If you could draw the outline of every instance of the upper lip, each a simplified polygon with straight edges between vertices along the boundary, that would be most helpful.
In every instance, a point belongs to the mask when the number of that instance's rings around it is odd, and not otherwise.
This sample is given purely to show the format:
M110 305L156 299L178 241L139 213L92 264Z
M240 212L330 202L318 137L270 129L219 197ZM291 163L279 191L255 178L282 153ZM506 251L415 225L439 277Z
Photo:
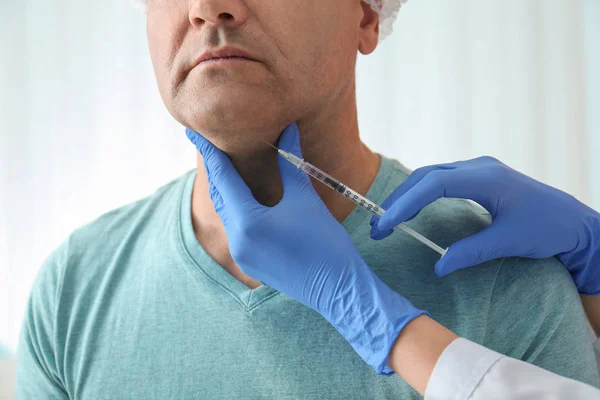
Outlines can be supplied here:
M203 62L213 59L224 58L229 58L233 57L244 58L253 61L258 61L254 57L244 50L233 47L221 47L223 48L209 50L205 51L192 65L192 69Z

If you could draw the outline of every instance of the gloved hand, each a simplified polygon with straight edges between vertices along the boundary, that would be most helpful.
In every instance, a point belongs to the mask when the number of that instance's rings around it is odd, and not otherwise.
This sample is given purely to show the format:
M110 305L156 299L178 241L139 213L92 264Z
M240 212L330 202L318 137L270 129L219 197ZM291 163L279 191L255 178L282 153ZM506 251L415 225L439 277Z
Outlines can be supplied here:
M227 156L198 133L186 130L188 137L202 154L210 185L210 194L217 212L224 224L232 257L244 273L282 292L318 312L339 331L361 357L379 373L392 374L392 370L386 366L389 353L400 332L406 324L425 312L415 308L409 301L393 291L376 276L362 258L347 232L334 218L316 193L308 176L283 159L279 159L279 168L284 188L283 199L275 207L265 207L257 202ZM280 136L279 147L301 157L298 128L294 123Z
M593 295L600 293L600 214L580 202L570 195L532 179L512 169L492 157L483 157L468 161L424 167L413 172L381 205L387 211L381 219L373 218L371 222L371 238L382 239L390 235L393 227L416 216L421 209L442 197L470 199L480 204L491 214L493 222L489 227L477 234L459 241L451 246L446 255L437 262L435 269L437 276L444 276L460 269L480 264L492 259L514 256L533 258L546 258L556 255L571 273L577 287L582 294Z

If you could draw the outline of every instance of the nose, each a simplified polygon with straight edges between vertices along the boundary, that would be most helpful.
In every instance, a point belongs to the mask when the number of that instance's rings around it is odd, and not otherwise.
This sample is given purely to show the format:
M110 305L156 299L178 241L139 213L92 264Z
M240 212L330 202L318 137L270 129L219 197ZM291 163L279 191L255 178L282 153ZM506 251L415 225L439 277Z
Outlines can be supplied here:
M189 18L192 25L197 28L205 24L216 26L222 25L230 28L234 28L243 24L248 19L248 9L242 0L190 0Z

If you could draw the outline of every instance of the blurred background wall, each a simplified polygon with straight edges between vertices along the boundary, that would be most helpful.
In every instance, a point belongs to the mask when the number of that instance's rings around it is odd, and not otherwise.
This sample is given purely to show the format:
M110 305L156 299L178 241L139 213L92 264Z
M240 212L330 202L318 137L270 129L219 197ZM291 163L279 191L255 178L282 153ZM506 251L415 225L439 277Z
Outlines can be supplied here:
M0 0L0 341L14 352L30 287L43 260L74 230L102 213L151 193L158 187L194 167L195 157L182 129L164 109L156 87L146 45L144 16L130 7L127 0L81 1ZM600 210L600 2L596 0L411 0L402 9L393 34L372 56L360 57L358 72L358 98L361 135L372 148L413 168L428 164L491 155L538 179L570 192Z

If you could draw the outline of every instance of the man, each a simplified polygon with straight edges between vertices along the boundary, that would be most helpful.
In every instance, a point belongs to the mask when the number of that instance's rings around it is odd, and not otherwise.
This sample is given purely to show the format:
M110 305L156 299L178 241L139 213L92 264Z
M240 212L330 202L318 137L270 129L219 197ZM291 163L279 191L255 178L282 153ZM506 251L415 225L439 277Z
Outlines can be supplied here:
M267 398L272 399L415 398L419 395L397 376L379 377L318 313L242 273L231 257L223 225L213 206L203 162L199 155L197 170L158 190L153 196L108 214L73 234L44 264L33 290L20 342L17 377L17 398L73 399ZM247 0L149 0L147 16L149 46L160 92L170 113L185 126L199 132L228 155L258 201L266 205L276 205L283 193L276 154L264 141L275 144L284 128L297 120L304 157L379 203L408 176L400 164L373 153L360 142L356 113L354 73L357 51L367 55L378 46L378 13L358 0L251 1ZM354 209L352 204L336 193L318 185L314 187L333 216L346 227L364 259L381 280L456 333L505 354L534 363L559 374L598 386L591 343L585 339L586 321L570 276L555 259L536 261L509 259L490 262L487 267L462 271L440 280L432 273L437 255L399 232L380 242L369 239L369 216ZM443 200L432 205L411 222L414 228L444 247L485 227L490 221L461 201ZM535 279L536 273L548 277L543 283Z

